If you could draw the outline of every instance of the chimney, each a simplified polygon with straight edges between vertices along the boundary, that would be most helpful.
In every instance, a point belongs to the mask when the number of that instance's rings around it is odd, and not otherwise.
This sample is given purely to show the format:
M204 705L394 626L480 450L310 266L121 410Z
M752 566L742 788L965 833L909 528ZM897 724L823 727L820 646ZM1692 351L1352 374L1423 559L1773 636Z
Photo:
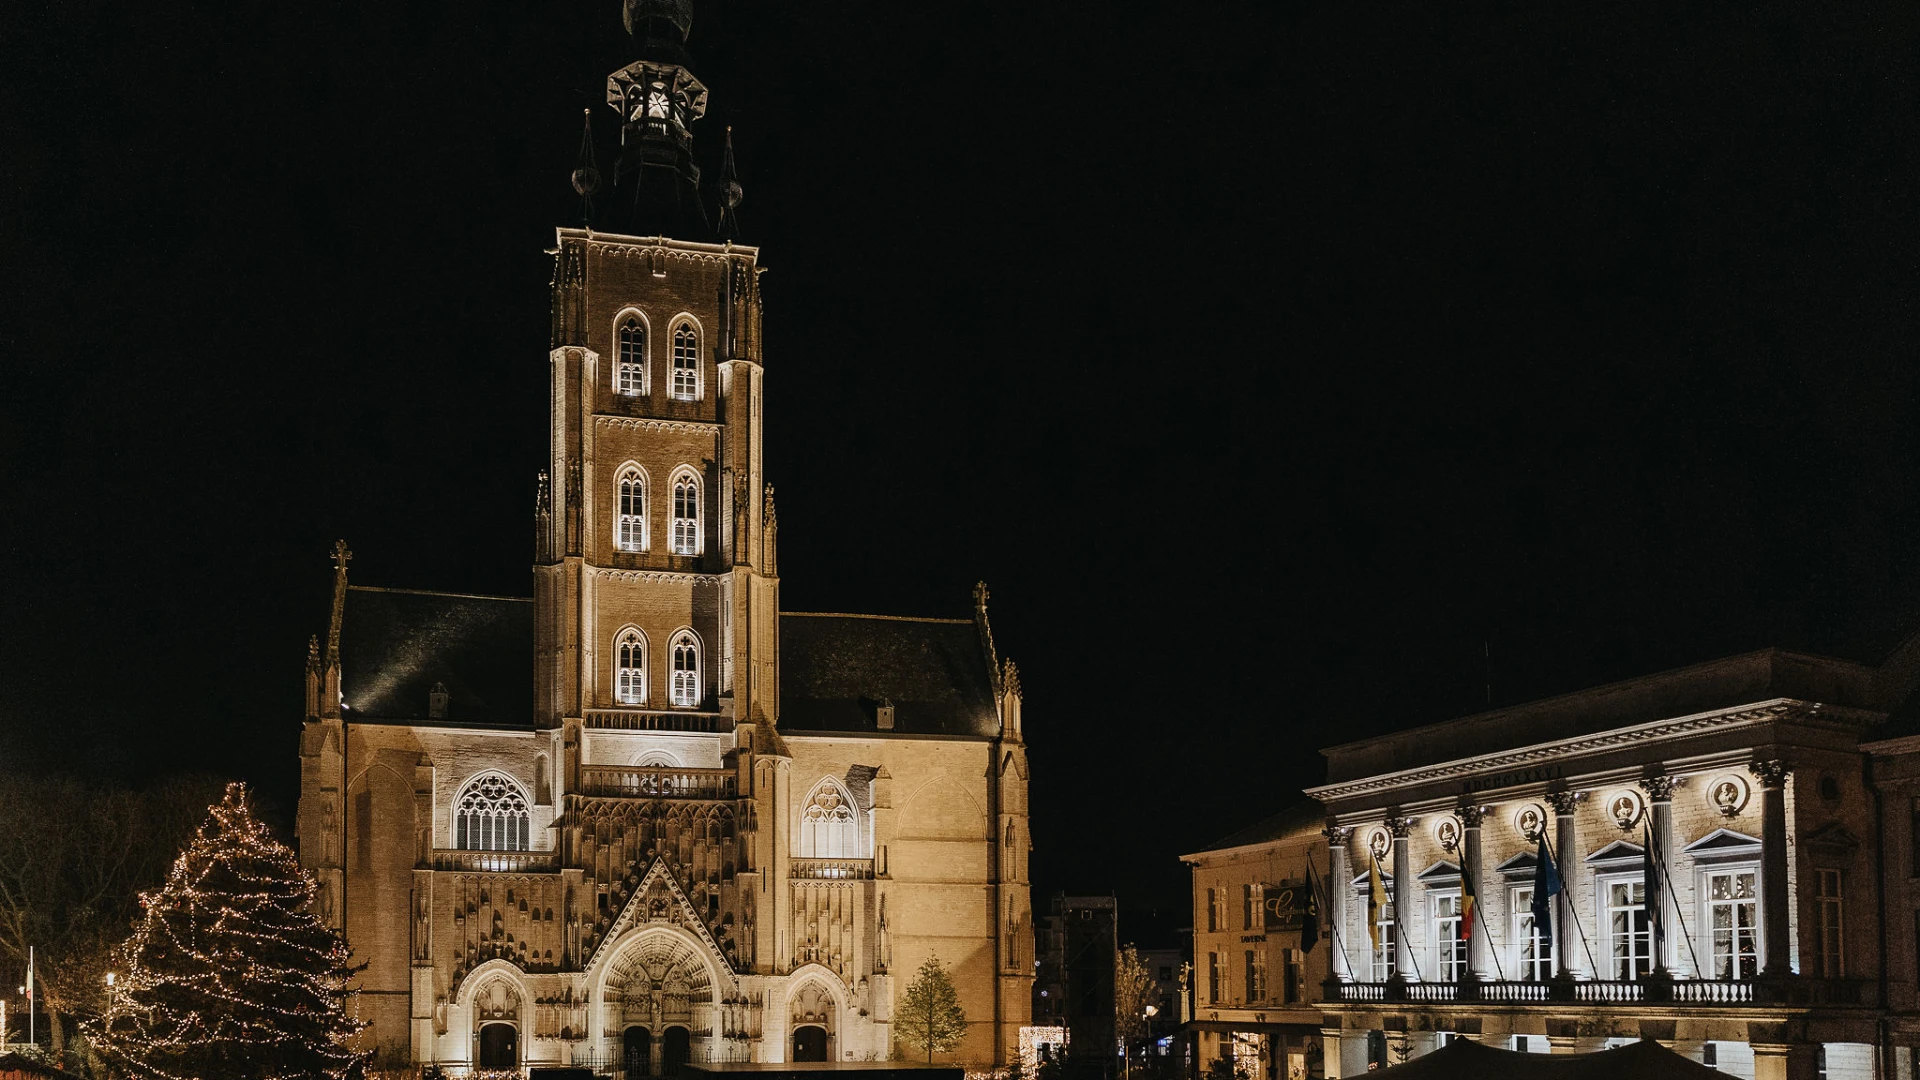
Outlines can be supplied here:
M436 682L431 689L429 696L429 705L428 714L430 719L445 719L449 696L444 682Z
M882 698L876 708L876 729L889 731L894 729L894 707L889 698Z

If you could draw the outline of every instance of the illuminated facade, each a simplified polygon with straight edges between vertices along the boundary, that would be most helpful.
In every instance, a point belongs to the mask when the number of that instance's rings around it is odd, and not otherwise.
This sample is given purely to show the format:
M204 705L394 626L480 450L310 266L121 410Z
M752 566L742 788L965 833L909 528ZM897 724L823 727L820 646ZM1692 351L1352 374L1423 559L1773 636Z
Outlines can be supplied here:
M1918 743L1889 733L1910 730L1920 643L1911 642L1877 666L1772 649L1328 749L1328 782L1307 792L1326 806L1327 824L1316 863L1329 882L1328 920L1340 930L1323 996L1325 1076L1350 1076L1419 1055L1454 1037L1537 1053L1582 1052L1646 1037L1736 1076L1775 1080L1912 1076L1915 919L1905 863L1882 870L1888 839L1910 840ZM1368 902L1376 866L1386 902ZM1479 909L1470 934L1463 913L1471 900ZM1536 891L1548 918L1536 926Z
M324 909L366 964L358 1004L381 1048L414 1061L496 1070L582 1062L660 1076L686 1061L882 1060L895 1056L889 1016L901 982L932 954L952 972L971 1030L950 1061L1001 1065L1017 1054L1032 983L1026 780L1018 673L996 654L981 587L965 617L939 620L780 611L777 522L763 461L764 366L758 250L735 242L732 215L741 194L728 161L718 199L702 201L690 132L707 94L686 66L687 5L669 0L626 0L626 18L641 56L607 81L624 130L611 196L624 231L560 228L555 247L548 388L551 452L538 487L533 598L467 596L350 586L341 549L328 634L310 651L298 829L303 862L321 878ZM598 175L583 163L577 186L591 195Z

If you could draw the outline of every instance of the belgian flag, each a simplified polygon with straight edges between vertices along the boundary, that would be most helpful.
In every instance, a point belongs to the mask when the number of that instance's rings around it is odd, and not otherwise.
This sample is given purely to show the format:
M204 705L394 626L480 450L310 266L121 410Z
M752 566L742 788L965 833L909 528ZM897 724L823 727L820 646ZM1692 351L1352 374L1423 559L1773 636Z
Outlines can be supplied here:
M1477 896L1474 890L1473 874L1463 865L1461 872L1462 902L1461 935L1462 939L1470 939L1474 932L1477 915Z

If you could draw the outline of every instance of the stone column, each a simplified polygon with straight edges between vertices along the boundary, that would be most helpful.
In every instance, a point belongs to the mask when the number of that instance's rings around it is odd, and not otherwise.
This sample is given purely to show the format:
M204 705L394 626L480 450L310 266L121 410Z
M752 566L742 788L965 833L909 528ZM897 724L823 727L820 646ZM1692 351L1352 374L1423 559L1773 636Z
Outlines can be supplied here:
M1750 769L1762 787L1762 852L1761 883L1763 934L1761 975L1784 978L1790 971L1788 860L1786 838L1785 785L1789 770L1785 762L1774 759L1753 762Z
M1350 928L1347 921L1347 906L1351 878L1349 845L1352 829L1329 824L1324 831L1329 843L1330 853L1326 923L1331 929L1330 973L1334 979L1344 983L1354 979L1348 952L1350 945ZM1337 1057L1330 1057L1329 1062L1337 1062Z
M1647 777L1638 783L1648 797L1648 818L1649 834L1654 847L1655 865L1661 902L1658 923L1662 931L1660 947L1653 958L1656 973L1670 973L1676 964L1677 940L1684 931L1683 917L1668 882L1672 875L1668 865L1672 850L1672 794L1678 779L1671 776Z
M1491 943L1484 924L1485 911L1479 909L1485 898L1481 853L1482 826L1485 808L1478 805L1463 805L1457 810L1463 827L1461 857L1463 888L1477 898L1474 916L1477 923L1469 939L1467 960L1469 980L1486 981L1492 977Z
M1558 976L1565 978L1593 977L1593 973L1583 973L1578 961L1584 954L1580 929L1576 923L1577 915L1574 903L1578 862L1578 844L1574 815L1580 796L1578 792L1551 792L1547 798L1557 818L1553 857L1563 885L1554 908Z
M1415 819L1396 814L1386 819L1385 824L1392 838L1392 860L1395 945L1395 977L1402 981L1421 981L1413 969L1412 948L1410 937L1413 889L1408 840Z
M1341 1064L1341 1027L1324 1027L1320 1029L1323 1043L1323 1076L1329 1078L1338 1078L1343 1075Z
M1815 1080L1818 1075L1818 1048L1813 1043L1766 1043L1750 1042L1753 1053L1755 1080Z

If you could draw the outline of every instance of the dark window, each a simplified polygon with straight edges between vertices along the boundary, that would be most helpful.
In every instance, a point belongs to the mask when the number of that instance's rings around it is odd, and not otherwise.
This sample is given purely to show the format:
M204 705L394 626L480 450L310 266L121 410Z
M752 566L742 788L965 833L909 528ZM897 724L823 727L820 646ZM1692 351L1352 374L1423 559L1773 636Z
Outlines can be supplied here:
M1219 929L1217 915L1216 890L1209 887L1206 891L1207 915L1207 930L1216 933Z
M1256 907L1255 892L1255 885L1243 885L1243 928L1249 930L1254 929L1254 912Z
M1702 1063L1709 1066L1713 1066L1717 1064L1717 1048L1714 1042L1709 1041L1703 1044L1702 1057Z

